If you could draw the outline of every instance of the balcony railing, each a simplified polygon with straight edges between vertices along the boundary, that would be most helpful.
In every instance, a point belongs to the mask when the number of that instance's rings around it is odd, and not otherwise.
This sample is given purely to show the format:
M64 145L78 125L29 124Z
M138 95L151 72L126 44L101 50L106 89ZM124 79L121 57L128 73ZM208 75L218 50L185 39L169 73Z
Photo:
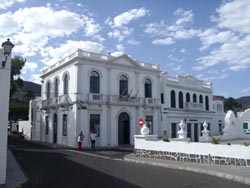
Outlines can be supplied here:
M88 96L88 101L99 102L105 102L104 99L103 94L89 93Z
M108 102L112 104L127 104L140 105L141 103L141 101L139 97L133 97L121 96L115 95L111 95L109 96L109 100Z
M64 95L59 96L59 100L58 103L61 104L66 104L72 101L71 100L71 99L69 95L68 94L64 94Z
M197 103L187 102L186 105L185 104L187 110L203 110L203 104L201 103Z
M159 99L153 98L145 98L145 103L143 104L148 105L158 105L159 103Z

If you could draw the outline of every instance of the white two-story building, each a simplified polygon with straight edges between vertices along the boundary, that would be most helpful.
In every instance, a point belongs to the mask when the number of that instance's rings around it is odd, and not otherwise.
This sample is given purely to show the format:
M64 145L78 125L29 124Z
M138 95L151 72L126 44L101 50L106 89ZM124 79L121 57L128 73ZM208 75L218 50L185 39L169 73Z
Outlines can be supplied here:
M161 76L162 119L162 127L163 131L167 131L168 137L173 138L178 137L177 133L179 129L179 124L182 119L187 123L187 137L192 141L199 141L199 137L202 133L204 120L208 123L208 127L211 135L218 135L222 129L217 128L224 122L224 113L217 113L217 109L213 108L213 103L212 88L212 84L207 82L207 84L202 81L195 78L190 74L185 76L169 77L166 73L162 73ZM215 103L219 103L220 105L223 104L223 101L219 100Z
M78 50L72 54L44 70L42 76L42 103L41 107L35 105L33 112L37 114L37 110L41 109L41 119L35 117L36 122L32 122L33 138L44 140L42 141L72 146L76 146L77 136L82 131L85 136L84 146L90 146L90 141L89 136L90 132L95 132L98 137L97 142L98 146L117 146L125 144L134 145L134 134L140 134L138 124L138 119L142 117L150 130L150 134L155 134L161 136L165 133L171 138L175 138L179 129L178 125L181 120L185 120L188 126L188 137L193 141L198 141L201 133L203 122L207 121L210 126L211 134L219 134L218 122L218 118L221 119L223 124L224 115L214 117L215 112L213 108L212 85L196 79L192 75L180 76L173 78L161 72L159 65L140 62L133 59L126 55L117 57ZM40 120L40 127L36 126ZM40 104L37 100L36 105Z
M78 134L82 131L85 136L84 146L90 146L90 141L89 136L90 132L95 132L98 136L98 140L97 144L100 146L116 146L126 144L133 144L134 140L134 135L139 133L138 120L139 117L144 118L146 123L150 128L152 134L160 134L158 128L161 123L160 88L160 72L159 65L154 65L136 61L126 55L116 57L77 50L77 51L50 67L43 71L42 80L42 106L41 137L43 141L73 146L75 146Z

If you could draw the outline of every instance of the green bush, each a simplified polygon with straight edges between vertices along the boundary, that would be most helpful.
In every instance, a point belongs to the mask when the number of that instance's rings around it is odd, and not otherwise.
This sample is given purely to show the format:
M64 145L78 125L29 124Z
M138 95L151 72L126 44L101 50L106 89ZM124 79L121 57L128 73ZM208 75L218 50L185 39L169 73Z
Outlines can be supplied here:
M216 138L212 138L212 139L211 143L214 144L219 144L220 142L220 140Z

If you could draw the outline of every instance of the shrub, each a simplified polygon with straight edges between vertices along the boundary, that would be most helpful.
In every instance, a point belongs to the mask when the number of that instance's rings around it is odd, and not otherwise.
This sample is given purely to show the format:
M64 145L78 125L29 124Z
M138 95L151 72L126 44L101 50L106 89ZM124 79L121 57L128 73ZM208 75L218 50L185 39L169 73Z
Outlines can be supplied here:
M220 140L216 138L212 138L212 142L211 140L212 144L219 144L220 142Z

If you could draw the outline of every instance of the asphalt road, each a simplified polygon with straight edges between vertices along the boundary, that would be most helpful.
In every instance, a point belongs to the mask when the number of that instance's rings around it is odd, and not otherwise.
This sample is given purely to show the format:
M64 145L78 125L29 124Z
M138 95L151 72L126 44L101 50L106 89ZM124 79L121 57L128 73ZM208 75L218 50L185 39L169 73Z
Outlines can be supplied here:
M108 152L98 151L94 153L89 153L72 151L65 149L57 149L29 141L27 141L14 137L9 137L9 145L29 179L29 181L22 186L25 188L93 188L99 187L104 188L137 188L141 187L154 188L219 188L249 188L249 186L227 180L205 175L158 167L148 165L144 165L127 162L121 160L122 153ZM110 155L112 159L97 157L100 156L106 156L102 154Z

